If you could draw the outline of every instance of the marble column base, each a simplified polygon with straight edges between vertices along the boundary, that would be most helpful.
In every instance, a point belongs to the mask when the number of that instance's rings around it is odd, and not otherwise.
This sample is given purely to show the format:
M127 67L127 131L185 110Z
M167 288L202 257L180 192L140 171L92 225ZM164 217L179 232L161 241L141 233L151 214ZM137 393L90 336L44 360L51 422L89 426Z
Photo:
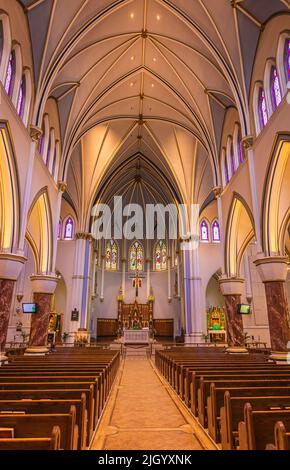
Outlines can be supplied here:
M44 356L48 354L49 353L49 349L46 347L40 347L34 346L36 347L31 346L33 347L28 347L25 351L25 356Z
M8 357L4 354L6 353L0 353L0 366L8 363Z
M185 335L185 343L188 344L192 344L196 343L200 344L205 343L205 341L202 333L193 333Z
M242 347L229 347L226 349L226 353L234 355L240 354L245 355L249 354L249 352L246 348Z
M271 281L269 282L264 282L265 288L267 305L269 325L272 351L278 351L279 354L288 351L288 343L290 339L289 324L289 316L287 300L285 290L285 283L281 281Z
M225 300L226 322L227 338L227 342L230 348L240 348L245 349L245 340L244 336L242 316L237 313L238 306L241 302L241 296L236 294L232 294L230 295L224 295Z
M10 315L10 311L12 302L14 288L15 282L14 280L4 279L0 279L0 351L3 354L6 342L7 335Z
M47 339L50 313L51 305L52 294L42 293L34 293L34 301L37 305L37 313L31 315L31 329L30 336L29 345L28 349L42 349L47 350Z
M290 365L290 350L282 352L272 351L270 356L269 359L279 365Z

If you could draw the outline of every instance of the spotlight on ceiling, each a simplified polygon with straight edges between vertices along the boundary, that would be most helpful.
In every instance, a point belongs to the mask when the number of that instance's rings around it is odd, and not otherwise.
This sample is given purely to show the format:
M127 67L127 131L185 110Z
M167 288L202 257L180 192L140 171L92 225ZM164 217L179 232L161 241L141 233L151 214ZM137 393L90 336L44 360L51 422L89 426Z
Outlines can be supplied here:
M134 19L135 14L133 12L130 14L130 18L133 19Z
M159 14L156 16L158 22L159 20L160 22L161 16Z

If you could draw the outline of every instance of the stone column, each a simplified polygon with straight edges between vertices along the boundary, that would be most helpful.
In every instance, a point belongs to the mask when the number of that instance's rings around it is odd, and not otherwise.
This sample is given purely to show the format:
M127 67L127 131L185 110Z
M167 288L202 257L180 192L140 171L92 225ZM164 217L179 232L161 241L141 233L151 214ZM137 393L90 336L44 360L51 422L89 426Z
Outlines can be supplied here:
M151 272L150 268L151 264L151 259L149 258L146 259L147 278L147 298L148 300L151 294Z
M171 260L172 260L171 256L168 256L167 259L168 278L168 302L171 303L172 301L172 294L171 277Z
M31 277L32 289L34 301L37 305L37 312L31 315L31 325L29 346L26 350L25 355L44 355L48 352L47 343L47 338L52 297L55 291L59 278L51 275L36 275Z
M26 261L26 257L5 253L0 253L0 364L7 361L7 357L5 355L5 348L9 323L11 306L12 305L15 283Z
M31 143L30 148L29 159L27 165L27 172L23 199L22 212L22 216L20 229L19 242L19 250L23 252L24 250L25 238L27 225L28 213L30 204L31 186L34 166L34 162L35 156L41 135L42 135L42 130L34 126L31 126L30 129Z
M102 255L101 274L101 284L100 301L103 302L104 300L104 290L105 266L105 259L106 259L105 255Z
M63 194L66 190L66 183L60 181L59 183L58 181L58 195L57 206L55 212L55 222L54 231L53 246L52 267L52 272L55 272L57 253L58 241L59 223L61 211L62 198Z
M253 148L254 140L253 136L246 136L242 141L244 150L247 155L248 163L249 175L251 194L253 213L255 226L255 230L257 246L257 251L262 253L261 242L261 233L260 212L260 208L258 196L257 182L257 178L255 168L254 157L254 153Z
M126 266L127 260L126 258L122 258L122 294L125 299L126 291Z
M271 359L278 361L287 361L290 350L289 309L285 289L285 284L287 276L288 260L286 257L274 256L276 257L265 257L259 258L254 262L257 268L262 281L265 287L268 316L270 333L272 354Z
M227 352L234 354L235 353L249 353L245 347L245 343L243 325L242 316L238 312L238 304L240 304L244 286L244 280L237 278L221 278L219 281L222 294L223 294L225 301L227 340L228 346Z

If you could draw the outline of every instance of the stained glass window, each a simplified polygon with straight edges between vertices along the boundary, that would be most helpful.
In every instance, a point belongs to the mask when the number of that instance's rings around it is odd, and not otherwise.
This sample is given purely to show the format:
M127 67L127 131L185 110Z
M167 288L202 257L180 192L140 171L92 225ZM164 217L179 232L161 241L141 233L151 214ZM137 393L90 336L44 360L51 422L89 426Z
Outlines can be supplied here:
M260 90L259 97L259 106L260 124L262 129L265 127L268 121L268 113L267 109L266 100L264 89L261 88Z
M111 240L106 243L106 269L108 270L112 270L116 271L118 266L118 248L117 243L113 240Z
M220 237L220 229L219 222L216 220L215 220L212 225L212 238L213 242L220 242L221 238Z
M17 113L21 119L22 118L23 118L25 102L25 77L23 77L21 81L19 92L17 107Z
M140 242L136 241L132 244L132 245L129 252L129 267L130 271L143 271L144 269L144 251L142 246Z
M200 238L202 242L209 242L209 231L208 222L207 224L206 220L202 220L201 224L200 225Z
M59 240L61 239L62 227L62 221L60 218L58 226L58 232L57 239Z
M162 271L167 269L167 249L166 244L164 240L159 240L156 245L155 248L155 255L154 253L156 271Z
M10 55L6 74L5 85L5 90L8 96L12 97L14 85L16 69L15 53L13 51Z
M43 155L44 146L45 132L44 127L42 127L42 133L40 137L39 144L39 151L40 155Z
M278 75L277 70L274 66L272 69L271 76L271 89L272 101L274 109L276 109L280 104L282 100L282 96L281 92L279 76Z
M70 217L68 217L65 226L64 235L64 239L67 240L71 240L73 239L74 231L74 223L72 218Z

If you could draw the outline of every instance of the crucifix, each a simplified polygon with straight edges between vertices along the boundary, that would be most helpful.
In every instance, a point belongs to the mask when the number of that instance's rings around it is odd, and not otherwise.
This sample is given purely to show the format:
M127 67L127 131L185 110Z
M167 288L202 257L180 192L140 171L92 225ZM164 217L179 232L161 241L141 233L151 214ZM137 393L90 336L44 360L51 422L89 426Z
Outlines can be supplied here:
M139 276L139 272L137 269L135 279L136 299L137 298L139 294L139 287L141 287L140 284L141 278Z

